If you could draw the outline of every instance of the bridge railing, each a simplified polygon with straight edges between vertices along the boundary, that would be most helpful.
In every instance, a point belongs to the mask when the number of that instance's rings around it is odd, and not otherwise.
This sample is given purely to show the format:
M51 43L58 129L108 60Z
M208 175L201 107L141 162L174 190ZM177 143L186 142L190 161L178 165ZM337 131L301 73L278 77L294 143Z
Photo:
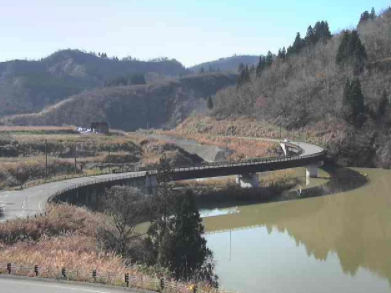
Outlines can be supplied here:
M98 269L90 270L61 267L45 267L37 265L23 265L11 263L0 263L0 274L4 274L13 275L33 277L48 278L60 280L79 281L117 286L118 287L122 287L137 288L145 290L157 292L161 292L184 293L219 293L217 289L212 288L205 290L203 285L192 282L185 283L165 278L160 278L156 276L148 276L138 275L132 272L132 267L128 268L130 270L118 271L114 272L106 271L103 272Z
M255 160L250 159L245 162L230 162L224 161L211 163L207 165L199 165L191 167L174 168L173 172L185 172L190 171L211 169L226 168L246 166L253 166L262 164L266 164L280 162L295 161L319 157L317 158L322 159L325 155L325 151L319 147L322 151L313 154L305 155L298 155L287 157L279 157L259 158ZM83 187L99 184L117 181L126 180L145 177L147 175L153 175L157 174L157 170L153 169L130 174L91 181L76 184L65 188L58 191L51 195L48 201L52 201L56 197L67 192Z

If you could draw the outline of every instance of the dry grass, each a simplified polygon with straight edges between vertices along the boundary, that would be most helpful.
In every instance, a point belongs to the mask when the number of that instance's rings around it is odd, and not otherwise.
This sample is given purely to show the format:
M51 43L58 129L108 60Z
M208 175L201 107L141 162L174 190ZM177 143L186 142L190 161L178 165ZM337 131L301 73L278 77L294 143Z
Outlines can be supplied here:
M124 274L129 273L131 280L131 286L156 291L160 289L159 278L170 278L164 269L139 265L127 266L122 258L110 253L97 249L96 232L102 222L106 220L104 215L90 212L83 208L62 204L64 205L49 205L46 217L22 219L4 223L0 223L0 264L11 263L15 266L29 267L27 270L15 269L14 274L34 276L33 267L38 264L40 271L40 276L50 278L61 278L61 268L66 268L68 279L77 281L98 282L115 285L124 286ZM200 284L199 288L201 288L207 292L216 292L204 285ZM192 283L181 283L181 287L191 288ZM92 278L92 270L97 270L97 280ZM0 273L5 273L5 267L1 267Z
M75 127L66 127L44 126L35 126L37 127L31 126L0 126L0 134L9 133L17 134L20 133L41 134L76 134Z
M97 175L104 173L110 173L113 169L128 170L143 167L153 167L157 165L163 152L175 163L185 165L191 162L185 153L181 152L173 145L135 133L117 133L109 136L101 135L86 135L66 133L70 128L52 127L30 127L38 133L22 132L29 127L2 127L11 131L16 129L21 131L8 134L0 134L0 189L11 189L26 185L30 186L41 183L45 178L45 140L47 140L48 160L48 181L60 180L64 178ZM74 161L74 149L77 145L77 174L75 174ZM66 134L57 134L62 131ZM53 133L49 131L58 131Z

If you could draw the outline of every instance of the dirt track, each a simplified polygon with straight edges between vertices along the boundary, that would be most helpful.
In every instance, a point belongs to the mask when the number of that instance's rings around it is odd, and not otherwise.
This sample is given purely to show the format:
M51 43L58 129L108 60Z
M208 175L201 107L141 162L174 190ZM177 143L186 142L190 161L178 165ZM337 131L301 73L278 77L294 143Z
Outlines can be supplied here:
M188 152L192 154L196 154L203 159L208 162L225 161L226 157L232 152L228 149L215 146L203 145L198 143L198 142L182 138L178 138L170 136L158 134L151 135L151 137L173 143Z

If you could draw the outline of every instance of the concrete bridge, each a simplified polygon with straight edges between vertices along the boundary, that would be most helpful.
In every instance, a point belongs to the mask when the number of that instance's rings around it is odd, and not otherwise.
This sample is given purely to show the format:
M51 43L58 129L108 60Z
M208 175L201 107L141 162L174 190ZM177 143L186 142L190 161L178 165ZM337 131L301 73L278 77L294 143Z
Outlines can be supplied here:
M150 171L108 174L107 175L84 177L49 183L17 191L6 191L0 192L0 200L4 207L2 221L17 218L23 218L36 215L44 212L47 202L54 201L65 201L71 203L85 203L87 204L96 202L97 196L107 188L117 185L126 185L135 186L148 191L152 193L157 184L156 179L157 170L150 170ZM307 177L317 177L317 167L322 165L325 154L324 150L320 147L312 144L292 141L293 142L281 142L281 146L284 151L285 156L272 158L254 158L239 162L221 162L211 163L204 165L182 168L174 168L172 175L172 181L202 178L237 175L237 183L243 187L254 187L259 185L257 173L261 172L285 169L299 167L307 167Z

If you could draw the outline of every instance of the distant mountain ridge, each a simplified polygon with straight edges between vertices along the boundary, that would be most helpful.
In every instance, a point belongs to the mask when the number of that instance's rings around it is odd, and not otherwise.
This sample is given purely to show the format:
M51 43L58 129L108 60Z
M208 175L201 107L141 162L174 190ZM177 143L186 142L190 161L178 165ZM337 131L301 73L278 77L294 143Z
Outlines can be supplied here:
M122 60L115 58L100 57L90 53L83 52L79 50L62 50L38 61L15 60L0 63L0 116L33 112L37 112L50 105L52 105L70 96L92 88L103 86L105 81L119 76L140 73L154 73L155 75L170 76L179 76L189 72L180 62L173 60L163 59L156 61L140 61L132 59Z
M256 66L259 61L259 56L253 55L234 55L234 56L223 58L217 60L206 62L190 67L189 70L196 72L200 72L202 67L206 73L211 70L216 72L217 71L225 72L230 71L237 71L238 67L242 63L249 66L254 65Z
M0 124L23 125L66 125L89 126L92 121L108 121L113 128L132 131L142 128L158 128L166 126L172 127L181 122L194 112L202 113L207 111L207 98L221 89L236 84L237 74L215 74L208 74L190 75L182 78L178 78L161 83L142 85L97 88L74 95L38 113L25 114L8 116L0 120Z

